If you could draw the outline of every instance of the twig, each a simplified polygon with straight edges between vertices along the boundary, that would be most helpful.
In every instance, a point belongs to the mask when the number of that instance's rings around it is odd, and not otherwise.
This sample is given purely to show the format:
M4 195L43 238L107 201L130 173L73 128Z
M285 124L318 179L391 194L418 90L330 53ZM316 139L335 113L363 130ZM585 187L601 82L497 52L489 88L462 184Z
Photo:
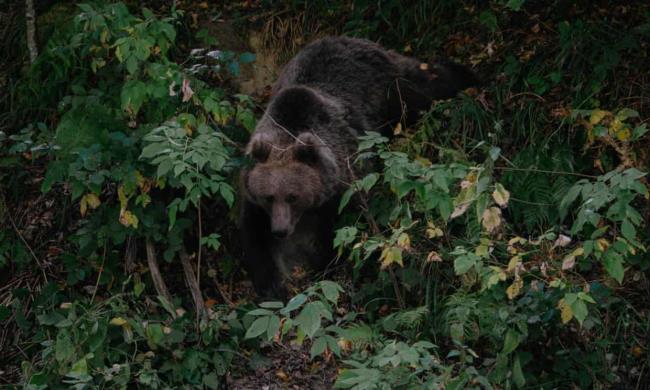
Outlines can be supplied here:
M152 241L150 239L146 239L146 244L147 260L150 273L156 290L158 294L164 298L169 302L172 302L171 296L163 279L160 271L156 257L155 248Z
M197 284L197 288L200 292L200 280L201 266L202 244L202 232L201 209L201 202L199 197L197 206L198 230L199 241L198 244L197 263L196 278Z
M597 178L597 176L585 174L571 172L559 171L544 170L532 168L526 168L504 167L494 167L494 169L510 171L520 171L524 172L543 173L559 175L568 175L581 177L595 179Z
M234 304L231 298L232 294L227 294L223 291L221 287L218 279L215 272L212 276L211 276L216 289L219 294L225 303L231 307L234 307ZM217 269L216 265L211 263L210 267L216 270ZM210 258L208 256L207 261L210 262Z
M93 302L97 292L99 282L101 277L103 273L106 256L107 246L106 241L104 244L103 256L102 257L102 262L100 266L99 272L93 292L90 303L91 305Z
M363 195L359 193L359 198L362 204L362 212L364 216L370 225L372 231L374 235L382 235L381 231L377 223L374 218L369 212L369 206L366 199ZM405 308L404 301L401 294L397 278L392 268L390 267L388 268L389 274L391 279L398 304L401 310ZM349 159L348 158L347 165L352 182L356 181L356 177L350 165Z
M30 253L37 264L43 275L45 280L45 282L49 282L43 266L29 244L27 242L18 229L10 213L8 212L7 211L7 216L14 230L23 243L27 248Z
M180 252L180 257L182 265L184 272L185 280L191 293L196 309L196 313L197 325L200 318L206 318L206 314L204 301L196 279L196 276L192 268L189 257L182 246Z

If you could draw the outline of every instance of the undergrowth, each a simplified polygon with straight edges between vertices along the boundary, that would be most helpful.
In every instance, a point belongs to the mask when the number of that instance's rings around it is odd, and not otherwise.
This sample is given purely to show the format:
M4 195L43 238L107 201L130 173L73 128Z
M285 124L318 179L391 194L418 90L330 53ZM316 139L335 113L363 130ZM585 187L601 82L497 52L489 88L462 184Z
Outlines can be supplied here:
M229 85L242 63L254 62L255 55L219 50L219 43L193 31L194 9L162 6L138 9L117 2L75 5L67 23L54 29L36 62L17 77L3 102L0 138L0 278L1 376L8 385L38 388L153 387L218 388L258 366L268 346L305 345L313 362L338 366L335 388L644 388L650 369L649 341L648 172L648 74L641 72L649 57L650 7L641 3L598 5L495 0L487 3L388 0L241 4L224 7L197 4L210 17L230 16L259 25L258 14L272 16L263 28L276 39L280 58L291 54L307 40L326 32L368 37L398 51L425 59L438 55L473 65L484 84L448 101L436 102L413 128L396 127L391 140L372 132L362 136L352 163L378 167L352 184L341 200L339 226L333 243L346 277L316 281L287 302L253 302L237 264L238 248L234 236L237 170L244 162L239 151L255 125L256 101L233 92Z

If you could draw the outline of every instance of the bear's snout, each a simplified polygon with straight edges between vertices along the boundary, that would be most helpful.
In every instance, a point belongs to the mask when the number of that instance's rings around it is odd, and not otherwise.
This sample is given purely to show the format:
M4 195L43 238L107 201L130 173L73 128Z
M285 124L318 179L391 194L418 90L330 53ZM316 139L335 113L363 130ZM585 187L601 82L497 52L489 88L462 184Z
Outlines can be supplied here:
M274 237L279 238L285 238L293 233L292 211L290 205L283 202L274 202L271 209L271 232Z

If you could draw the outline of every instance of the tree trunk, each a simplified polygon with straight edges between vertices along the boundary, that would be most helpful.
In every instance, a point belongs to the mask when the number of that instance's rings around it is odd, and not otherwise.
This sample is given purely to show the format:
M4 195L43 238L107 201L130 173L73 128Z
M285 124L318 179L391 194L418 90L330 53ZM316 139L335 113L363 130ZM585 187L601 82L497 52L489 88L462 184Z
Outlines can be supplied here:
M26 27L27 43L30 59L30 63L34 63L38 55L38 49L36 43L36 18L33 0L26 0L26 15Z

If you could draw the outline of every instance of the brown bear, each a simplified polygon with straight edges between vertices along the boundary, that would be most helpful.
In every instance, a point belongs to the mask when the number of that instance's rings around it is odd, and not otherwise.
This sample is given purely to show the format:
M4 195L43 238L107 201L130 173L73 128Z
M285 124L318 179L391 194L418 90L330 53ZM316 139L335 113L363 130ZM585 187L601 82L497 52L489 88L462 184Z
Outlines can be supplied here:
M244 252L242 264L251 278L258 294L264 296L282 296L284 280L295 265L306 266L313 270L321 270L334 258L332 243L336 211L341 195L352 181L349 157L357 150L357 137L368 131L380 131L388 134L398 121L411 123L417 120L420 112L429 108L433 100L453 97L459 91L475 84L477 79L468 69L452 63L423 64L419 61L387 50L368 40L343 37L327 37L309 44L287 64L273 89L272 97L247 146L246 153L253 163L242 170L240 190L243 196L239 224Z

